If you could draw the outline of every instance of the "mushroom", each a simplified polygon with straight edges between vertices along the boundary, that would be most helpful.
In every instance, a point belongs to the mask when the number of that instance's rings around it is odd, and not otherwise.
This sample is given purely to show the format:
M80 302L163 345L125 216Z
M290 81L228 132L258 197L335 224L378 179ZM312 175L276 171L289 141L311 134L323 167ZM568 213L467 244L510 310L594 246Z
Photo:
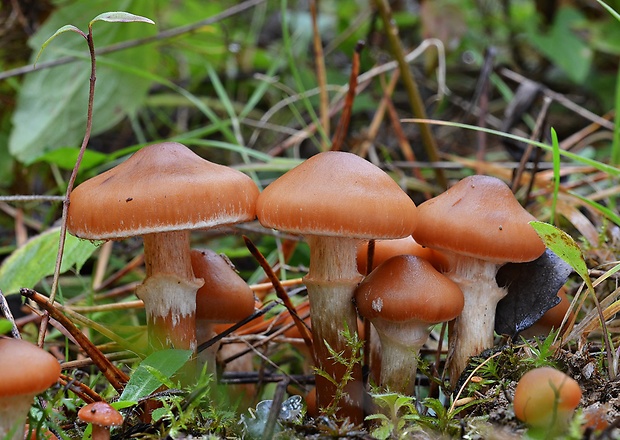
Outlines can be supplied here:
M526 338L531 338L537 336L548 336L551 330L559 330L566 314L569 313L569 321L573 313L569 311L571 303L567 296L565 287L563 286L558 292L558 297L560 298L560 302L549 310L538 320L530 327L521 332L520 335Z
M390 391L413 396L419 351L428 338L432 325L453 319L461 312L464 303L463 294L456 284L433 268L427 260L411 255L400 255L388 259L371 272L359 285L355 292L355 299L359 313L364 317L370 320L380 336L382 354L380 380L381 385Z
M119 426L123 424L123 417L119 412L106 402L102 401L98 401L89 404L81 408L78 413L78 418L83 421L92 425L92 440L110 440L110 429L114 426Z
M372 266L372 270L391 257L399 255L413 255L423 258L431 263L437 270L442 272L448 270L448 264L446 258L439 252L433 249L422 246L416 242L412 236L408 236L400 239L384 240L375 240ZM368 248L368 242L365 241L359 244L357 252L357 264L359 273L366 274L371 272L367 270Z
M189 230L207 228L253 220L255 216L255 202L259 192L253 181L241 172L206 161L179 143L167 142L144 147L123 163L81 184L71 193L68 215L68 230L76 236L92 240L106 240L143 235L146 272L147 277L135 293L145 302L150 345L155 349L167 348L196 349L195 323L195 303L196 291L204 283L194 276L191 265L189 241Z
M22 440L24 436L24 429L27 416L35 395L43 392L55 383L59 378L61 369L59 363L54 356L31 343L20 339L5 339L0 339L0 399L0 439L9 440Z
M494 177L475 175L462 180L442 194L421 204L418 208L418 225L413 235L419 244L441 251L448 261L449 269L445 274L460 286L465 299L464 311L455 319L449 339L448 365L451 384L455 387L461 373L467 366L469 357L493 346L495 313L496 305L506 294L506 290L498 286L495 279L499 267L508 262L528 262L537 258L546 250L543 243L529 222L536 219L522 208L506 184Z
M532 370L523 375L516 386L513 402L515 416L535 430L545 434L543 438L555 438L566 429L581 398L582 392L577 382L563 372L550 367L540 367Z
M304 235L310 247L309 273L304 279L309 295L316 367L334 379L335 383L341 383L347 367L334 362L327 346L349 358L352 354L342 334L344 327L355 333L357 319L352 300L354 289L363 277L357 272L356 255L359 240L379 238L400 238L411 234L416 224L416 206L394 180L376 166L354 154L342 152L324 152L313 156L272 183L261 193L257 202L257 216L263 226ZM361 368L358 363L354 368L352 378L346 385L344 391L349 396L336 403L341 407L340 416L349 416L354 423L362 422L362 394ZM337 386L317 373L316 378L318 408L326 408L332 403Z
M206 342L216 336L214 329L214 324L237 322L251 315L254 311L255 300L253 291L224 258L212 250L191 250L191 257L192 266L195 276L204 280L203 286L198 289L196 300L196 328L198 344ZM221 344L217 343L201 351L198 355L198 360L201 365L206 364L209 372L216 375L216 354Z

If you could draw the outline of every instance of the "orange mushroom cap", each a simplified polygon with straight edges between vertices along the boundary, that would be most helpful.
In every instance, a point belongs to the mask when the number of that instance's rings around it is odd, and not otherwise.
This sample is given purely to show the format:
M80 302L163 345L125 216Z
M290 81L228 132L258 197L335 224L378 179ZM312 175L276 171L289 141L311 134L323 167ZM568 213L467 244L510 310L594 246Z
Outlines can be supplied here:
M428 261L412 255L399 255L389 259L379 266L359 284L354 295L359 313L370 320L377 318L395 322L410 321L417 321L427 323L437 323L451 320L458 316L463 308L464 302L463 295L459 287L452 281L434 269Z
M102 401L98 401L89 404L81 408L78 413L78 417L85 422L104 427L119 426L123 424L123 417L119 412L106 402Z
M195 277L205 279L202 287L198 289L196 305L196 320L208 320L212 322L237 322L252 314L255 306L254 293L248 285L228 263L225 259L213 251L209 250L191 250L192 267Z
M253 220L255 216L255 202L259 193L258 188L248 176L236 170L204 160L182 144L171 142L166 142L142 148L123 163L81 184L72 192L68 215L68 231L81 238L104 240L171 231L204 228Z
M342 236L361 238L400 238L411 234L415 227L417 217L415 204L390 176L374 165L358 156L350 153L329 151L317 154L285 174L267 187L261 194L257 202L257 216L263 226L295 233L311 235Z
M529 222L536 219L521 207L508 186L500 180L491 176L474 175L465 178L440 195L421 204L418 208L418 225L413 235L417 242L428 247L449 251L468 256L498 263L513 262L528 262L537 258L545 251L545 246Z
M516 388L513 402L515 415L518 419L533 427L542 428L553 428L553 422L561 424L567 422L567 418L571 417L574 410L579 404L582 394L580 387L576 381L564 373L551 367L542 367L527 372L519 381Z
M439 271L446 271L449 265L447 259L438 251L421 245L416 242L412 236L396 239L376 240L374 249L372 269L374 269L389 258L399 255L413 255L423 258L428 261ZM368 246L368 242L365 241L358 246L357 255L357 263L359 273L364 274L368 273L367 268Z
M20 339L6 339L0 339L0 386L0 397L16 396L28 394L35 395L44 391L54 384L59 379L61 368L59 362L54 356L31 343Z

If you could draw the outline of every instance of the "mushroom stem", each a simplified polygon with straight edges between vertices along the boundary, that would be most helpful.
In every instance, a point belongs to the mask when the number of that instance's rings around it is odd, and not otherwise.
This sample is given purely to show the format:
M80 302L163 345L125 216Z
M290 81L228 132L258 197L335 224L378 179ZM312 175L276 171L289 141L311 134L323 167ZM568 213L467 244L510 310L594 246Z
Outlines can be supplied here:
M381 386L387 390L405 395L412 396L414 392L416 373L420 348L424 345L430 332L429 323L414 321L405 323L389 321L375 318L373 324L379 336L381 343L381 371L380 378Z
M110 428L106 426L100 426L96 424L92 423L92 432L91 439L94 440L110 440Z
M147 278L136 290L137 296L144 301L147 314L147 322L150 344L153 349L171 348L196 350L196 330L195 326L196 292L203 283L202 279L196 279L192 271L189 242L189 231L174 231L159 233L147 234L143 236Z
M22 440L24 436L24 428L29 409L33 402L35 394L23 394L19 395L3 397L0 401L0 439L11 440Z
M351 347L347 346L345 339L342 334L345 326L352 332L357 332L357 314L352 300L355 289L363 277L357 272L356 257L358 239L322 236L310 236L306 238L310 246L310 261L309 274L303 279L307 287L310 306L314 349L317 368L325 372L338 383L342 382L347 366L335 362L328 350L326 343L337 353L344 353L345 358L352 358ZM358 362L353 368L352 377L344 388L345 395L341 402L335 402L340 409L337 414L343 417L348 417L354 424L363 422L363 390L361 366ZM319 408L327 408L333 402L336 386L320 375L316 375L317 403Z
M462 290L464 297L464 307L462 313L454 320L449 337L448 365L451 385L455 387L461 374L467 366L470 357L478 354L494 345L494 336L495 314L497 304L507 293L506 289L499 287L495 279L500 264L454 253L442 251L449 260L450 269L445 275L457 284Z

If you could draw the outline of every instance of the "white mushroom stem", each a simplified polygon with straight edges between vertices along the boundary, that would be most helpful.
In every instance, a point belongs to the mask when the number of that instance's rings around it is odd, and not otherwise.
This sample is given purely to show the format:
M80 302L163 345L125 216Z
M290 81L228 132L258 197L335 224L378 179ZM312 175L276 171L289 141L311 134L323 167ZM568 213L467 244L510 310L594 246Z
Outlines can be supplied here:
M144 243L145 262L147 278L136 290L137 296L144 301L147 315L147 323L151 347L155 349L172 348L196 350L196 330L195 325L196 293L203 283L202 279L196 279L192 271L189 242L189 231L175 231L153 234L148 234L143 237Z
M309 274L303 279L307 287L310 304L311 318L316 367L325 372L338 383L342 383L346 367L332 360L325 341L338 353L344 353L344 357L351 358L351 349L347 345L342 333L346 326L352 334L357 331L357 314L352 300L355 289L363 277L357 272L356 256L358 240L349 238L318 236L306 237L310 246L310 261ZM353 370L352 378L345 387L345 396L337 405L341 410L338 414L349 418L354 423L363 422L363 410L362 406L363 392L361 365L357 363ZM333 402L336 387L323 377L316 375L317 402L318 408L326 408Z
M22 440L24 437L24 428L27 416L35 395L36 394L30 394L3 397L0 400L0 439L7 440ZM8 436L9 432L12 435Z
M407 322L394 322L376 318L371 321L379 336L381 343L381 369L380 380L381 386L390 391L410 396L414 395L415 380L420 349L426 341L430 332L429 324L414 320Z
M462 290L464 297L464 307L462 313L454 320L449 339L448 365L450 376L451 386L456 386L460 375L467 366L470 357L478 354L494 345L494 336L495 316L497 303L507 294L506 289L498 287L495 277L502 264L461 255L455 253L442 251L449 260L450 269L445 275L457 284Z

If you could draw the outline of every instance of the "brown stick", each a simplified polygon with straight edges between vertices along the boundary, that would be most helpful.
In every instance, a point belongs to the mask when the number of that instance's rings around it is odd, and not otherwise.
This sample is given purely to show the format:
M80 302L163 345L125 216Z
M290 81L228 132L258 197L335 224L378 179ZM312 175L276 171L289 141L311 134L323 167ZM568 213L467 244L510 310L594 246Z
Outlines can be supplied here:
M312 353L314 353L313 348L312 338L308 329L303 321L297 313L295 307L290 300L286 292L280 283L279 279L272 270L269 264L262 254L247 236L243 236L246 246L250 252L258 262L268 276L274 287L277 296L281 300L293 319L304 341Z
M129 377L114 365L103 354L66 316L58 311L49 301L47 297L31 289L22 288L19 293L25 297L34 301L70 333L80 346L92 360L106 378L119 394L123 391L125 384L129 381Z

